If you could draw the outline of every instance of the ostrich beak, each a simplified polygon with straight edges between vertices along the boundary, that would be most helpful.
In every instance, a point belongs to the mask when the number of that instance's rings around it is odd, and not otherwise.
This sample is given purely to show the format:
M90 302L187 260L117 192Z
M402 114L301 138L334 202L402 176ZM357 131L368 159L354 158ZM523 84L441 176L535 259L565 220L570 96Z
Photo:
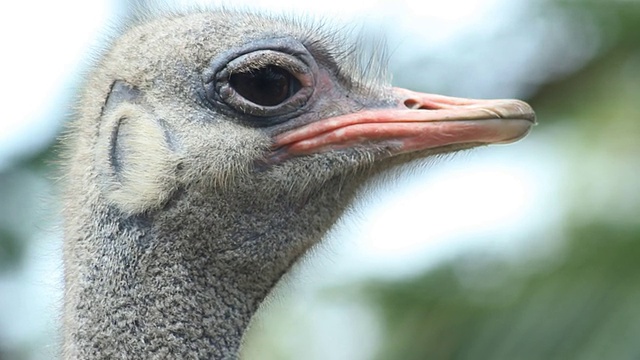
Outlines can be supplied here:
M528 104L519 100L484 100L457 98L416 92L400 88L393 88L392 92L397 101L395 106L384 108L369 108L356 112L320 120L280 134L275 139L275 148L279 148L280 156L288 157L304 155L326 151L366 145L382 146L389 150L393 155L448 146L458 144L471 144L475 145L511 143L524 137L535 123L535 113Z

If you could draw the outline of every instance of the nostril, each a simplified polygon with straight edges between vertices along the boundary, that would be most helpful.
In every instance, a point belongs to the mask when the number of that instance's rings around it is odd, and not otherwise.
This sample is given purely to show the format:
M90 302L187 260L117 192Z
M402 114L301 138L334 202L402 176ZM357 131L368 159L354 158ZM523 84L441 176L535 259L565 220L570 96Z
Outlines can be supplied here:
M420 109L421 110L433 110L437 108L438 107L430 107L426 104L423 102L413 99L408 99L404 101L404 105L408 108L414 110Z
M415 100L411 99L408 99L404 101L404 104L407 108L412 109L418 109L420 108L420 104Z

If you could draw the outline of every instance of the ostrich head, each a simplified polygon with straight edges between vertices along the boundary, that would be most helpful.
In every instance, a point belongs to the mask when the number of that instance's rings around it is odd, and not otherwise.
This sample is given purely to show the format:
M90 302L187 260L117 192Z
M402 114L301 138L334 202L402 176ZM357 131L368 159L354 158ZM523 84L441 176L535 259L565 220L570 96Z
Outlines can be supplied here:
M65 201L65 356L82 358L143 356L233 357L253 312L279 278L308 248L319 242L353 197L358 187L373 174L413 159L487 144L512 142L526 135L535 121L530 106L518 100L472 100L425 94L394 87L359 70L354 51L332 32L293 21L235 12L209 12L162 18L132 27L112 44L89 76L78 104L78 112L65 139L68 149Z

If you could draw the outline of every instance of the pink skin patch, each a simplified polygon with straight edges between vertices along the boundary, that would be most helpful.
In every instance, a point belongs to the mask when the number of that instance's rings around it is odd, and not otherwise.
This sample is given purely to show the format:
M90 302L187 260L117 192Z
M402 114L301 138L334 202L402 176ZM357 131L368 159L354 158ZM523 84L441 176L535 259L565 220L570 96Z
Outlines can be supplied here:
M279 149L277 158L283 158L351 147L360 144L392 144L392 154L397 154L436 148L454 144L473 143L495 144L512 142L524 137L535 123L535 114L529 105L519 100L481 100L457 98L413 92L405 89L394 88L393 92L399 99L396 108L370 109L325 119L289 131L279 135L275 139L274 148Z

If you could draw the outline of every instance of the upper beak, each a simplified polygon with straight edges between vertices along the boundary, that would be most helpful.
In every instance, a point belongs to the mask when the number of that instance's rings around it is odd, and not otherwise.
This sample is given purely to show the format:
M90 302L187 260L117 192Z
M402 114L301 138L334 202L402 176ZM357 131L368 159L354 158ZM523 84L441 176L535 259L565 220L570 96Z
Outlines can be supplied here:
M416 92L400 88L392 88L393 94L397 101L396 106L385 108L371 108L356 112L320 120L283 133L275 137L274 147L281 149L280 154L286 157L308 154L363 145L381 145L390 150L392 154L397 154L442 147L455 144L472 144L476 145L514 142L524 137L535 123L535 114L528 104L519 100L484 100L457 98Z

